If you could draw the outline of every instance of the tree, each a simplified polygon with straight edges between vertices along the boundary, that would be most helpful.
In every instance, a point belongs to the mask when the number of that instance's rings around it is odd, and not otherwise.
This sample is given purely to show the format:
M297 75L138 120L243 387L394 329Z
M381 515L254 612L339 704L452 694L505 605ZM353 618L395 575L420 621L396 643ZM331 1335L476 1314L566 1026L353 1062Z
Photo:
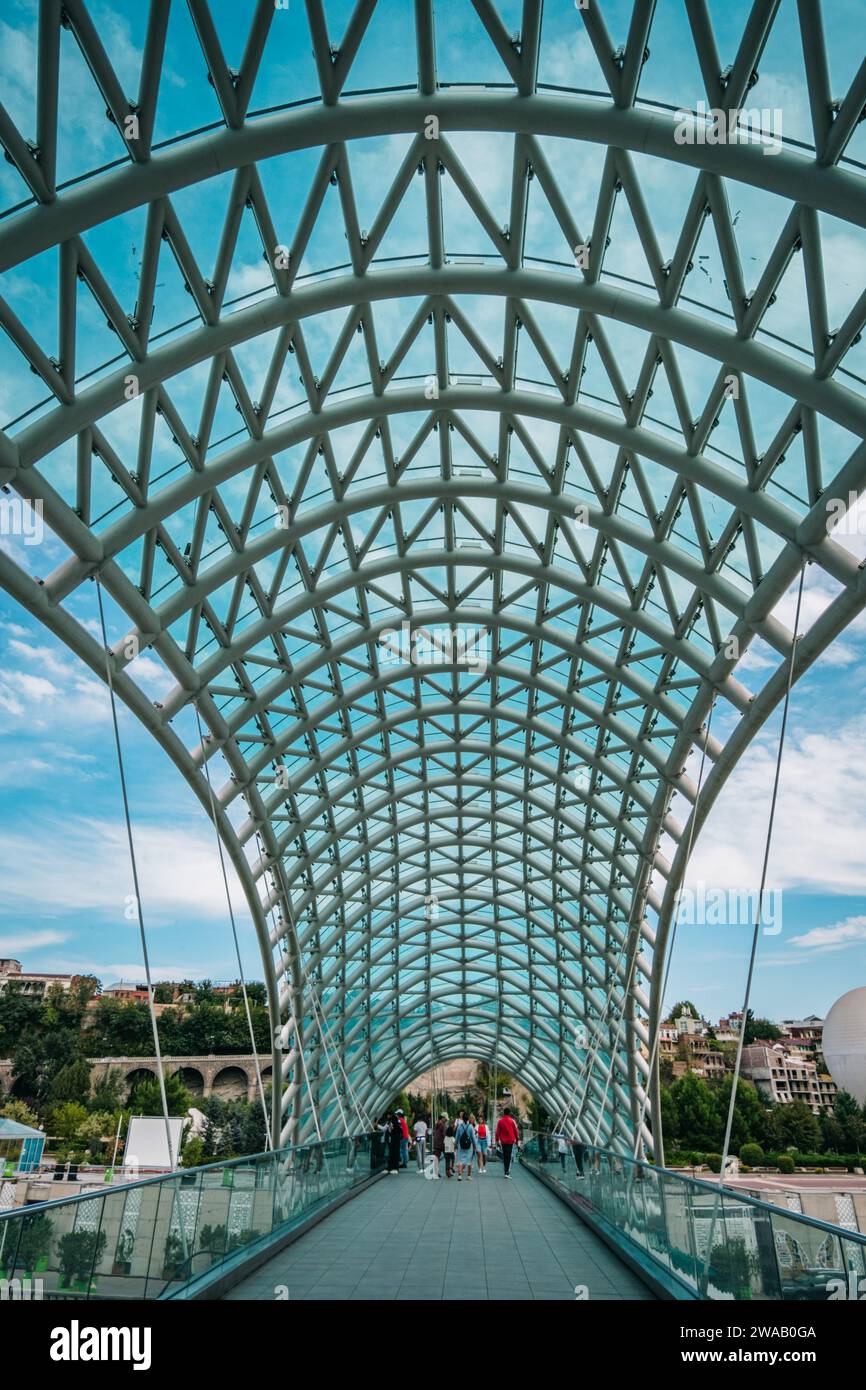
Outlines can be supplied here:
M824 1151L837 1154L846 1152L845 1131L843 1124L832 1114L826 1114L821 1117L820 1124Z
M89 1063L82 1058L77 1058L59 1070L50 1085L49 1096L52 1103L67 1101L74 1101L86 1106L90 1100L91 1088L91 1075Z
M154 1002L158 1004L172 1004L174 997L174 992L173 987L170 983L161 982L154 987Z
M730 1151L738 1154L743 1144L764 1142L766 1135L765 1111L753 1084L741 1077L738 1083L731 1132ZM717 1116L717 1139L719 1143L723 1142L726 1127L734 1076L728 1075L723 1078L713 1093Z
M104 1142L114 1131L116 1124L116 1119L109 1113L94 1113L87 1116L77 1128L74 1135L75 1142L91 1152L93 1159L97 1161L102 1152Z
M39 1128L39 1119L37 1114L22 1100L10 1099L0 1111L0 1115L17 1123L33 1128Z
M84 1124L88 1117L88 1113L83 1105L72 1101L67 1101L53 1107L51 1114L51 1127L54 1134L58 1137L71 1143L76 1137L78 1129Z
M129 1102L129 1109L134 1114L149 1116L157 1116L163 1113L161 1092L158 1080L156 1078L141 1081L133 1088ZM178 1075L172 1075L165 1078L166 1101L169 1115L185 1115L191 1105L191 1098Z
M145 1056L153 1052L153 1038L149 1009L143 1002L123 1003L111 999L101 1000L95 1011L96 1019L94 1030L94 1050L98 1050L102 1055Z
M111 1068L98 1079L93 1089L92 1102L93 1110L115 1112L123 1108L124 1092L125 1088L122 1073L117 1069Z
M662 1132L665 1139L672 1146L679 1143L680 1139L679 1115L670 1085L662 1085L660 1091L660 1103Z
M190 1168L202 1165L206 1160L204 1154L204 1143L201 1136L192 1136L183 1147L181 1157L181 1167Z
M744 1029L744 1045L748 1045L756 1041L775 1041L783 1036L782 1031L777 1026L767 1019L754 1017L751 1009L748 1009Z
M684 1000L675 1004L670 1010L665 1023L672 1024L675 1019L683 1015L688 1015L696 1019L700 1018L701 1016L695 1005L690 1001Z
M840 1124L843 1135L844 1148L850 1152L859 1152L866 1147L866 1128L860 1108L854 1096L845 1091L839 1091L834 1102L833 1118Z
M78 1005L85 1007L89 1001L101 992L101 982L95 975L80 975L74 977L71 983L70 993Z
M676 1131L682 1144L694 1149L706 1149L712 1147L718 1124L717 1113L712 1092L705 1081L691 1072L687 1072L683 1077L677 1080L671 1088L671 1097L676 1113Z
M781 1137L784 1147L792 1146L802 1153L813 1153L821 1144L821 1130L817 1119L807 1104L799 1100L787 1104L778 1106L774 1112L776 1134Z

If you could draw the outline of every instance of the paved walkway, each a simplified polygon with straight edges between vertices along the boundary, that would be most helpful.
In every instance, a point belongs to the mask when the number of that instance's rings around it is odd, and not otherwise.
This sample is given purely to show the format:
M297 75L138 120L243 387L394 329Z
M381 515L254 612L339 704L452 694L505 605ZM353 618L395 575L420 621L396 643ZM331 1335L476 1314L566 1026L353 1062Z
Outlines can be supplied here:
M575 1300L575 1285L585 1285L587 1300L649 1299L654 1296L562 1202L530 1173L518 1169L506 1183L498 1163L482 1178L430 1181L419 1177L414 1165L395 1178L387 1175L257 1270L228 1294L228 1299L265 1300L288 1296L290 1300L456 1300Z

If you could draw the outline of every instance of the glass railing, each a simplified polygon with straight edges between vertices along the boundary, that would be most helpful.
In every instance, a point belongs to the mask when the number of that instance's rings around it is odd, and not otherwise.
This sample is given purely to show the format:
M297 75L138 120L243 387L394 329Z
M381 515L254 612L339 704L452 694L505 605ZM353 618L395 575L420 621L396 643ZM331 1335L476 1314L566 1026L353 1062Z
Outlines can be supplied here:
M383 1169L384 1152L380 1136L363 1135L300 1146L211 1164L102 1191L0 1212L0 1276L25 1297L51 1299L150 1300L188 1297L268 1248L314 1213Z
M561 1142L551 1135L533 1135L523 1146L522 1161L563 1187L609 1237L661 1280L669 1292L682 1299L808 1301L857 1299L866 1287L866 1237L707 1182L588 1145Z

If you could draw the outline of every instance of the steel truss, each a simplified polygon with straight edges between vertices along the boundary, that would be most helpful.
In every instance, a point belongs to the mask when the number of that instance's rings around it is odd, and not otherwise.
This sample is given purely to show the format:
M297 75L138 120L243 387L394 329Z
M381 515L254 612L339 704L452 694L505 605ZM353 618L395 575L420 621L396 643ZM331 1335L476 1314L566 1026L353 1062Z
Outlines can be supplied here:
M305 3L320 89L314 102L260 115L249 107L277 12L272 0L256 3L239 69L229 68L206 0L188 6L222 122L156 150L152 142L171 13L170 0L151 0L138 93L126 93L83 0L41 0L36 124L30 139L0 107L0 140L23 182L26 203L0 224L0 269L9 270L56 246L57 355L28 329L10 297L0 300L0 325L49 395L0 436L0 482L38 505L66 555L49 576L28 574L21 556L0 553L2 585L102 677L105 654L71 609L96 572L114 603L114 686L210 810L205 763L216 786L218 829L247 897L261 948L274 1034L274 1135L288 1142L313 1124L306 1085L326 1126L344 1110L375 1111L415 1073L458 1055L496 1058L556 1109L569 1106L579 1134L631 1147L647 1093L661 1157L657 1077L648 1075L668 933L688 847L736 762L781 699L793 638L777 608L807 559L822 571L837 596L796 646L798 678L866 603L864 570L828 533L826 498L860 493L866 483L866 409L861 380L843 366L866 322L866 290L837 329L829 327L820 218L866 227L863 173L844 154L866 106L866 62L840 101L831 94L823 27L833 8L804 0L797 7L814 147L676 143L674 112L642 104L638 89L654 22L654 0L636 0L626 43L616 51L597 2L578 14L598 63L598 95L540 89L537 78L546 25L540 1L525 0L520 34L509 35L492 0L470 0L503 70L504 90L440 86L432 0L414 0L417 90L346 95L376 0L358 0L340 46L332 46L321 0ZM57 185L57 127L64 28L83 56L118 139L118 162L68 187ZM705 0L684 0L697 59L709 106L736 113L754 86L780 3L753 0L731 65L723 70ZM748 289L728 194L739 183L787 200L787 218ZM147 209L136 305L121 304L87 236L134 209ZM456 660L390 660L388 632L409 628L484 628L491 643L482 670ZM455 146L466 130L511 137L510 220L501 226ZM673 257L663 262L636 155L677 167L692 191ZM554 166L552 138L607 147L592 226L580 229ZM362 228L351 173L354 141L405 135L390 189L369 229ZM262 180L265 164L317 148L321 154L291 236L279 228ZM218 182L225 210L215 264L200 263L172 196ZM810 340L791 344L767 331L766 317L794 257L802 257ZM685 293L701 236L716 244L729 300L725 316ZM251 222L262 253L262 285L240 304L226 297L243 227ZM167 265L189 291L189 320L157 338L150 327ZM325 217L345 231L348 264L301 273L318 222ZM83 373L78 312L88 295L107 324L104 366ZM382 252L420 177L424 217L399 269ZM628 215L648 268L641 284L616 274L616 210ZM468 207L479 239L467 264L449 240L445 187ZM791 405L766 448L750 397L768 387ZM559 257L534 255L532 212L542 206L561 239ZM696 410L679 354L699 354L713 377ZM160 664L165 686L155 703L135 673L141 651ZM613 328L632 332L642 359L628 381ZM492 347L473 314L476 302L494 305L502 335ZM846 457L821 447L823 421L854 438ZM704 748L709 769L698 807L687 761ZM731 421L740 455L717 449L711 437L723 414ZM376 322L398 313L401 332L384 358ZM654 417L649 398L664 377L675 419ZM118 418L138 410L135 445L116 443ZM265 368L256 396L243 352L253 343ZM323 371L316 375L313 347L337 314ZM553 343L551 312L568 315L568 352ZM184 385L198 367L207 381L195 412ZM194 700L210 733L199 746L188 711ZM793 484L785 455L802 447L803 479ZM359 337L364 379L344 382ZM745 674L742 659L756 640L766 660ZM705 720L715 699L727 713L709 738ZM224 432L227 399L241 424ZM590 367L605 393L583 387Z

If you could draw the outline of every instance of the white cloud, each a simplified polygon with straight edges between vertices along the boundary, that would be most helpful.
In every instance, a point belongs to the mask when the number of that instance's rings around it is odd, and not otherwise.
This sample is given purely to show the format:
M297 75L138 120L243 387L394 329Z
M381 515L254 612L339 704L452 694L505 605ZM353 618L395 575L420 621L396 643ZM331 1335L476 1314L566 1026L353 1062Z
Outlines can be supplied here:
M47 645L39 645L15 635L8 643L5 669L0 676L0 709L13 721L27 722L30 733L63 727L78 727L104 722L109 716L108 694L100 681L77 659ZM7 720L6 733L11 730Z
M39 825L38 837L8 829L4 836L4 861L15 870L6 874L5 903L7 911L61 909L71 912L95 911L131 930L136 928L136 919L124 916L134 891L124 824L88 818ZM186 920L208 920L227 916L225 895L214 836L205 830L143 824L133 827L145 925L183 927ZM235 910L245 911L245 899L227 862Z
M55 930L47 929L45 930L27 930L0 936L0 956L11 956L15 958L17 952L31 951L48 946L59 944L67 940L67 933Z
M826 951L844 949L852 945L866 943L866 916L860 915L846 918L829 926L814 928L802 935L791 937L791 944L806 950Z
M790 726L784 754L769 866L769 886L778 889L818 890L834 893L866 893L866 861L862 852L866 837L866 809L862 796L863 771L866 766L866 717L860 716L839 725L833 735ZM757 887L760 881L775 764L777 731L756 741L745 754L721 793L695 845L687 881L692 887L698 882L730 888ZM682 817L682 803L672 813ZM669 840L664 853L673 851Z

